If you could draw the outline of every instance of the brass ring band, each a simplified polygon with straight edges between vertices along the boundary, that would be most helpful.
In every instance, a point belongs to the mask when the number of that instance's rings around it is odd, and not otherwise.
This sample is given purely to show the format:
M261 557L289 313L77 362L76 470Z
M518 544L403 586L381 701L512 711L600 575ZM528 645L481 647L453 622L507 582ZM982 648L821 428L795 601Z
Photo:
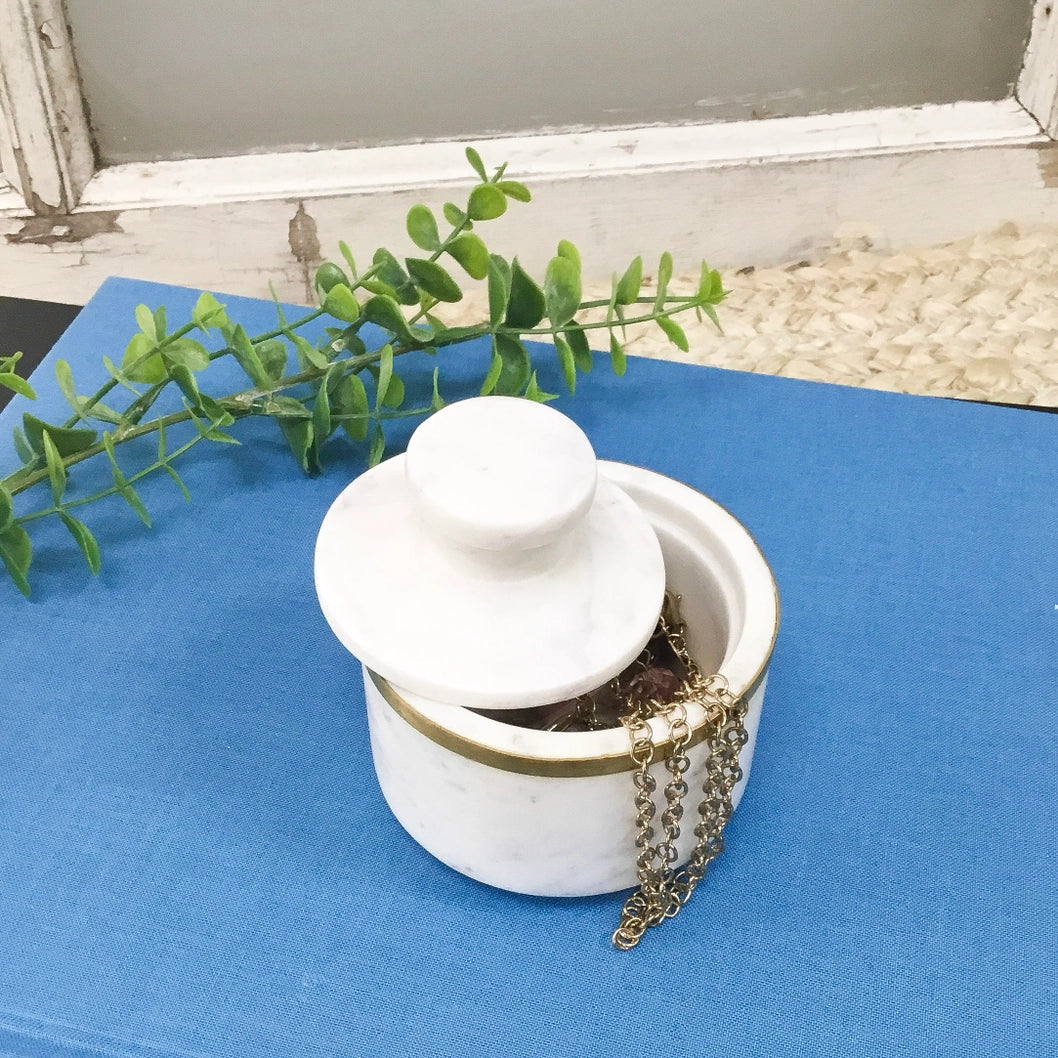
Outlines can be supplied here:
M634 766L627 750L614 754L601 754L582 757L546 758L506 751L480 743L441 725L419 712L382 677L368 669L370 678L384 701L410 726L435 743L460 756L497 769L518 774L552 777L582 777L615 774L632 770ZM771 655L771 646L761 669L741 693L736 695L748 702L765 678ZM700 743L706 736L708 724L702 723L691 729L691 736L683 749L688 749ZM655 752L658 760L667 755L671 748L668 739L656 743ZM488 723L503 724L490 719Z

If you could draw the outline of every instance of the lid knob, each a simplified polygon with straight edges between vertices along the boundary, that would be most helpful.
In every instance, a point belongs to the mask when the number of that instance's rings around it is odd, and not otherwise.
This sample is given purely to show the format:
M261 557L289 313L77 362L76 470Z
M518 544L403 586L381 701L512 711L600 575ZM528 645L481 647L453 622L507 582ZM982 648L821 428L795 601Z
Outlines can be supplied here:
M428 528L465 547L494 551L523 551L551 544L575 526L591 508L597 485L597 461L590 443L576 423L545 405L518 398L497 396L459 402L448 406L423 423L412 436L406 454L406 475L418 508Z

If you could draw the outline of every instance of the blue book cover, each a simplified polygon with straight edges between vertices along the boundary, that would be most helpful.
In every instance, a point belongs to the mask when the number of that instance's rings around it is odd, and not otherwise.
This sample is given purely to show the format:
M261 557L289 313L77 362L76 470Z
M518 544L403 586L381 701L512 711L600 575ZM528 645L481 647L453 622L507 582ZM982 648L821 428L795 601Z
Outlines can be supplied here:
M61 524L34 523L33 599L0 581L0 1054L10 1058L426 1056L856 1055L1047 1055L1058 1049L1058 416L640 360L618 381L602 363L557 405L583 427L600 455L681 479L725 505L753 532L775 571L784 606L750 782L719 857L685 911L624 954L611 945L620 896L562 901L514 896L465 879L422 852L389 814L373 775L358 666L326 627L311 584L314 537L328 505L365 463L365 452L338 438L329 444L324 474L305 477L272 421L244 421L232 429L244 445L198 444L180 466L192 503L162 474L138 486L153 523L149 530L119 497L80 509L102 548L102 571L93 578ZM53 365L68 360L81 393L104 381L103 355L120 363L139 302L167 306L171 323L189 319L196 291L111 279L84 309L33 378L39 401L16 397L0 417L4 439L25 413L66 417ZM488 349L470 344L441 354L443 397L470 396L488 364ZM270 303L222 298L252 334L275 325ZM111 472L85 464L70 471L70 488L86 490ZM552 352L536 349L542 388L562 389ZM398 451L412 426L404 422L388 438ZM418 365L427 402L433 363ZM0 473L18 465L7 439Z

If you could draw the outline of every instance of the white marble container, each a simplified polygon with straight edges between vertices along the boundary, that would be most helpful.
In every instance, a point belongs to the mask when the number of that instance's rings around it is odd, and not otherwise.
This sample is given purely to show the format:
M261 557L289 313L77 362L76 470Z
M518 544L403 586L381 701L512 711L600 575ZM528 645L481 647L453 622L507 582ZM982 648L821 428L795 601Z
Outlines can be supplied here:
M381 790L398 821L427 851L463 874L506 890L542 896L583 896L615 891L635 886L633 790L625 729L582 733L554 733L522 729L398 689L365 667L364 676L373 755ZM747 741L739 757L744 776L732 795L736 806L748 781L766 683L767 668L778 626L778 594L770 569L752 537L733 516L703 495L662 475L622 464L602 462L599 468L646 512L661 542L669 588L680 594L690 650L704 670L724 673L733 691L748 698ZM678 844L683 862L693 843L693 811L704 776L702 744L692 740L686 829ZM692 705L689 709L692 731L699 738L704 713ZM660 760L653 767L660 789L668 777ZM655 739L663 738L663 726L655 720Z
M733 794L737 805L749 775L771 653L778 626L778 595L770 569L752 537L732 515L697 491L656 473L618 463L592 461L593 476L581 454L581 491L565 483L563 493L573 497L552 523L580 527L581 558L563 557L557 570L530 577L547 596L556 595L567 609L584 610L590 594L631 561L624 548L643 553L633 567L631 597L609 602L601 612L627 606L616 637L611 623L603 639L617 644L574 660L589 674L580 680L558 665L552 673L521 670L516 688L499 685L500 668L483 668L494 695L436 695L435 686L465 685L477 669L441 664L426 650L426 669L387 649L386 632L363 623L348 595L361 581L337 575L350 560L346 533L373 507L380 525L392 528L403 517L413 537L395 542L396 553L424 552L427 568L434 569L438 553L416 537L425 522L437 525L432 503L392 501L409 480L415 493L415 468L381 465L367 487L354 482L331 508L317 544L316 579L322 607L337 635L362 661L373 758L381 790L399 823L429 852L464 875L507 890L541 896L582 896L615 891L636 885L632 769L624 728L587 732L549 732L519 728L465 708L509 708L557 701L600 685L637 655L653 628L664 586L680 595L690 651L705 672L721 672L748 703L748 740L739 757L744 776ZM678 843L682 862L691 851L695 808L703 779L703 709L688 706L692 735L684 833ZM466 572L465 556L423 592L426 607L442 605L433 588L455 591ZM495 606L475 564L470 585L471 605ZM481 548L480 532L457 525L452 537ZM661 746L654 769L660 788L666 780ZM403 585L411 593L424 568L416 565ZM604 556L584 542L602 536ZM664 740L664 724L654 721L655 740ZM501 645L511 628L500 628L495 639ZM496 525L485 544L497 545ZM416 463L414 436L407 458ZM389 679L378 674L377 656ZM498 535L508 540L510 523ZM462 649L450 639L448 651Z

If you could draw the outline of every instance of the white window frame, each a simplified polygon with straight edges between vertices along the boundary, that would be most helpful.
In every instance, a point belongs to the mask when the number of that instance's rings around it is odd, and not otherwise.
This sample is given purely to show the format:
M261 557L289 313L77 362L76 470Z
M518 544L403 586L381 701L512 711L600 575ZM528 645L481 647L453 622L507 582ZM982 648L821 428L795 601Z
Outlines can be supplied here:
M0 0L0 114L3 126L0 130L0 170L17 190L29 211L40 214L72 212L96 170L95 162L68 31L61 0Z
M675 126L509 137L478 146L542 192L527 221L504 218L510 240L528 263L553 253L553 232L581 238L606 262L658 246L695 256L707 249L718 264L767 263L823 249L851 222L868 234L885 231L888 245L955 239L1004 220L1058 222L1058 164L1042 162L1058 132L1058 0L1036 0L1030 37L1014 95L1009 99L699 126ZM113 271L239 293L266 294L268 276L285 296L311 295L310 262L285 235L294 212L306 209L324 247L356 230L360 241L387 244L411 200L441 201L469 177L459 144L435 143L97 167L61 0L0 0L0 277L27 297L49 288L48 276L37 267L51 249L48 271L61 269L72 297L87 297L103 276ZM194 248L198 232L209 242L208 252ZM583 194L585 179L593 181L591 197Z

